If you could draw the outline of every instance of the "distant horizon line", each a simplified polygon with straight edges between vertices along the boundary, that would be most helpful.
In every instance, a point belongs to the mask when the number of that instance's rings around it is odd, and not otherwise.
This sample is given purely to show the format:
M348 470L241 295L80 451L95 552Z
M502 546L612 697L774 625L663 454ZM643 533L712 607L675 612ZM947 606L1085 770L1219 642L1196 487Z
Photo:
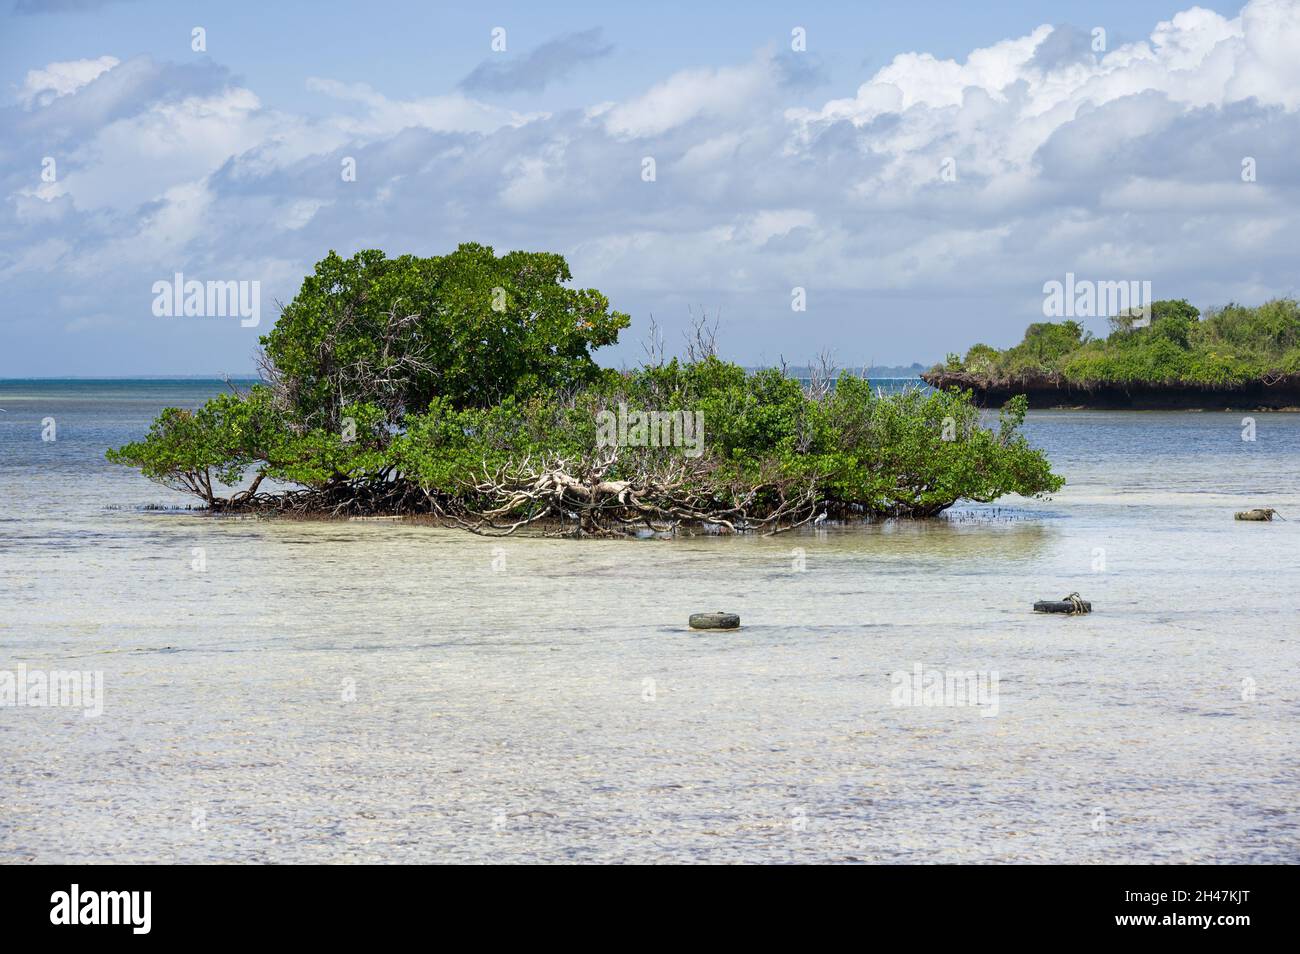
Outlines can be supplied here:
M242 375L63 375L12 377L0 377L0 383L6 384L52 382L106 383L114 382L160 382L223 383L227 381L234 383L258 383L264 380L253 374Z
M172 375L150 374L122 375L50 375L15 377L0 376L0 383L12 382L63 381L172 381L223 382L227 380L235 382L262 381L260 375L249 372L238 374L208 374ZM923 370L931 366L914 362L910 364L888 365L874 365L864 369L869 372L876 370L903 370L919 366ZM777 365L741 365L747 371L760 370ZM810 371L808 366L787 366L787 372ZM855 371L852 367L835 370L833 376L837 377L842 373Z

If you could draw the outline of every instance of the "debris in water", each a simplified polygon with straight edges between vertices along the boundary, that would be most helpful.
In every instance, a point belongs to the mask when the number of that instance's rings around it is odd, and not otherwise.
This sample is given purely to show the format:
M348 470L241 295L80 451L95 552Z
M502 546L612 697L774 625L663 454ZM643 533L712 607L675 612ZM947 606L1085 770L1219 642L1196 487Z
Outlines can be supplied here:
M1056 613L1071 615L1081 615L1090 613L1092 609L1092 602L1084 600L1075 592L1059 600L1036 601L1033 608L1035 612Z
M1286 520L1274 508L1257 508L1235 513L1235 519L1242 521L1258 521L1267 522L1272 520L1275 515L1280 519Z
M690 614L689 624L692 629L720 629L727 630L739 628L740 620L738 614L720 612Z

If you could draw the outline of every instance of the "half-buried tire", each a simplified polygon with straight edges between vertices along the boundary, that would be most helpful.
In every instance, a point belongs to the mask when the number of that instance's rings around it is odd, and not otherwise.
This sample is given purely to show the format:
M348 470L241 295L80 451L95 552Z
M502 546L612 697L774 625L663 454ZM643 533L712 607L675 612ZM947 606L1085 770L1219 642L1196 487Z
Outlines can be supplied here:
M1046 600L1035 602L1033 608L1035 612L1046 613L1055 613L1073 615L1080 615L1089 613L1093 610L1090 601L1081 601L1077 604L1064 600Z
M738 614L720 612L690 614L689 624L692 629L711 630L730 630L737 629L741 623Z

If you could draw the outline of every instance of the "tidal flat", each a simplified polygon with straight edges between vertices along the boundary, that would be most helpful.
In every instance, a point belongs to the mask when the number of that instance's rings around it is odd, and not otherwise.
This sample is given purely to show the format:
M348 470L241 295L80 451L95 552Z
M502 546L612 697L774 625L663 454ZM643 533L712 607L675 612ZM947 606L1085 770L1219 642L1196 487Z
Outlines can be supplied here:
M1300 415L1256 414L1256 441L1243 441L1239 413L1031 412L1025 430L1068 482L1052 499L959 507L938 520L828 526L775 537L632 540L493 539L408 523L212 519L198 512L143 509L189 502L103 460L104 448L139 436L164 404L200 403L220 386L182 382L100 385L0 384L0 635L5 670L21 665L103 672L103 715L49 706L0 708L0 860L7 862L796 861L819 862L1295 862L1300 859L1296 597L1300 563ZM974 706L895 705L891 675L914 668L999 675L997 715ZM1077 591L1095 605L1088 617L1036 616L1031 603ZM720 609L741 613L739 631L701 634L686 628L689 613ZM1238 523L1233 511L1271 505L1290 521ZM60 421L57 442L40 441L40 421L51 413Z

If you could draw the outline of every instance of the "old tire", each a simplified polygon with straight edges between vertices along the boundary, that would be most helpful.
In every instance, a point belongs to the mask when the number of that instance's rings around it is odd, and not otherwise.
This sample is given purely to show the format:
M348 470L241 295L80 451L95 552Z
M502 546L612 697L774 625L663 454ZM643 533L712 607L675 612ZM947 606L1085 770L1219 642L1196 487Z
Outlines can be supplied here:
M691 614L689 618L689 624L692 629L715 630L730 630L738 628L741 620L737 614L721 612L710 612Z
M1075 605L1069 601L1053 600L1035 602L1033 608L1035 612L1068 614L1076 612ZM1088 601L1082 601L1083 612L1089 614L1092 610L1092 604Z
M1234 513L1235 519L1239 521L1248 521L1271 522L1273 516L1276 511L1270 508L1257 508L1249 510Z

